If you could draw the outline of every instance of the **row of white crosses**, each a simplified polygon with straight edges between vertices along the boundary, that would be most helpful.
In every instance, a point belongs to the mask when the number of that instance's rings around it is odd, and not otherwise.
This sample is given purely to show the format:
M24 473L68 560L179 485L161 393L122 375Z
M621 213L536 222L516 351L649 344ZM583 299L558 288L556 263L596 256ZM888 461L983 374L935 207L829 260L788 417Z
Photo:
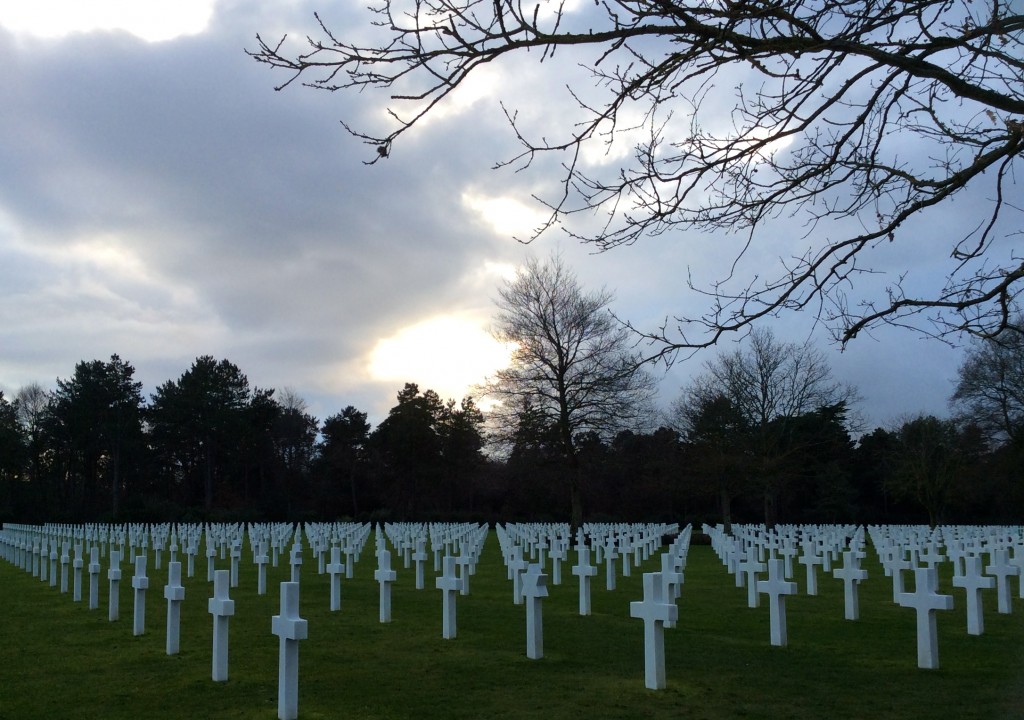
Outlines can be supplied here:
M679 597L692 528L688 525L661 557L662 568L660 572L645 573L643 577L644 596L642 601L630 603L630 616L644 621L645 673L645 688L656 690L666 688L666 677L664 647L664 629L675 627L678 615L678 609L674 601Z
M954 609L954 597L938 593L938 565L946 561L953 562L953 586L965 590L968 633L976 635L983 633L982 590L996 588L999 613L1011 612L1010 577L1019 576L1019 595L1024 599L1024 536L1019 528L944 527L936 529L902 526L870 527L867 532L887 575L892 577L893 603L916 611L918 667L938 668L937 611ZM759 594L767 591L772 600L771 644L786 645L784 604L778 598L797 592L795 583L786 584L785 578L793 577L791 560L797 545L800 549L799 563L805 565L807 595L817 595L817 566L844 582L844 617L848 620L859 620L859 584L867 579L867 572L859 566L865 555L865 529L851 526L783 527L769 534L763 527L738 526L733 535L705 526L717 554L736 576L737 587L750 582L765 569L760 559L778 552L786 561L769 560L769 580L756 580L756 593L749 583L748 603L753 607ZM910 569L915 575L915 591L905 591L902 574ZM773 562L782 562L782 570L770 567ZM988 566L982 561L985 554L989 556Z
M306 636L305 621L298 617L298 569L301 565L301 548L302 530L288 525L250 526L257 563L264 562L267 544L274 548L274 561L294 535L295 542L290 551L292 582L282 584L282 615L273 617L272 631L281 637L279 688L279 717L291 718L297 715L297 642ZM236 587L241 544L242 526L201 526L188 531L190 561L197 550L200 539L205 538L208 562L208 576L214 583L214 596L210 599L208 608L214 623L211 676L215 682L228 679L228 620L234 613L234 602L229 596L229 587ZM180 622L180 604L184 599L180 563L171 561L168 568L168 583L164 591L168 603L167 654L176 654L179 650ZM0 555L31 570L32 554L24 549L33 545L15 534L40 534L40 529L28 525L15 530L8 526L0 535ZM149 582L146 572L146 554L134 556L135 574L131 581L135 596L133 634L142 635L145 628L145 597ZM346 553L354 546L356 557L370 527L335 524L329 533L335 543L346 540ZM111 584L109 617L112 622L119 618L118 607L121 553L113 549L108 574ZM162 537L154 538L153 551L159 553L169 538L172 557L176 548L176 529L168 532L157 531ZM142 528L119 534L123 538L131 538L131 548L147 549L148 539L141 538ZM222 560L230 547L231 570L215 570L215 560L219 550ZM91 547L90 578L98 574L97 547ZM307 527L306 534L310 541L323 529ZM82 569L80 544L76 549L75 569ZM68 537L85 537L85 531L68 530ZM80 600L80 581L76 586L76 600ZM261 573L261 594L265 585L265 574ZM97 597L92 588L89 596ZM348 573L351 578L351 564Z
M548 594L546 564L551 561L557 585L561 582L560 564L568 548L567 527L528 525L510 529L517 538L517 552L522 551L534 564L514 558L515 602L527 604L527 656L534 660L543 657L543 628L542 601ZM235 607L228 588L237 586L237 565L241 544L242 527L210 526L190 533L189 547L195 548L201 535L207 546L208 576L214 580L214 597L210 599L209 610L214 619L214 645L212 655L212 677L218 681L227 679L227 623ZM472 531L431 527L429 538L437 558L438 550L446 555L445 571L434 583L442 592L442 636L448 638L456 637L455 594L467 594L469 583L487 528L479 527ZM589 526L583 531L592 533L590 540L610 564L617 555L624 559L623 572L627 574L630 556L636 565L648 558L664 533L674 531L678 526ZM383 534L376 535L378 568L374 575L381 587L380 622L391 620L390 588L396 578L384 538L388 535L404 557L413 548L412 560L419 564L426 558L422 524L385 526ZM674 598L678 596L689 535L689 527L678 552L668 552L662 557L663 573L651 574L658 587L658 596L644 601L657 604L666 598L674 609ZM251 526L249 532L257 564L266 561L267 544L282 554L292 535L291 526ZM172 567L165 593L168 603L168 652L177 652L178 608L184 596L179 567ZM136 558L136 574L132 580L136 601L135 634L144 632L145 594L149 582L145 575L145 555ZM588 564L589 546L577 544L578 563L572 572L580 578L581 614L589 614L589 578L597 570ZM298 583L301 561L302 528L296 528L289 558L293 583ZM305 537L318 557L328 547L318 528L306 526ZM657 652L657 641L652 640L645 666L661 668L659 676L664 677L663 652ZM218 549L222 558L230 547L231 571L213 569ZM332 564L326 568L340 575L339 546L332 549ZM672 626L675 615L659 620L657 638L665 625ZM154 541L154 552L176 531L172 530ZM332 591L332 609L338 606L337 594ZM119 571L112 570L112 583L120 579ZM498 536L507 536L506 528Z
M194 547L198 545L198 538L204 536L210 549L211 564L217 548L232 548L232 568L213 572L214 596L208 601L208 610L213 619L213 639L211 657L211 677L215 682L228 680L228 622L234 611L234 600L229 597L230 588L237 585L237 551L241 546L240 527L210 526L191 533ZM279 718L289 720L297 716L298 641L306 638L306 621L298 617L298 582L281 583L281 614L272 618L272 632L280 637L279 678ZM90 609L98 609L99 542L101 534L83 530L70 530L7 525L0 532L0 557L30 572L40 565L40 551L32 552L31 548L41 548L42 542L33 542L31 538L53 533L61 537L94 541L98 543L89 548ZM134 572L131 581L134 594L133 635L142 635L145 631L146 596L149 585L147 574L148 538L143 538L141 528L101 533L104 538L115 537L114 545L122 538L141 551L133 558ZM173 560L168 563L168 580L163 593L167 601L166 650L168 655L178 654L180 647L180 606L185 597L181 562ZM118 620L122 556L119 550L111 549L108 576L110 584L108 617L111 622ZM154 556L165 548L174 556L176 530L164 533L160 528L163 539L154 536L152 550ZM74 567L79 577L75 600L81 601L82 545L76 543ZM291 536L290 526L274 527L278 540ZM361 529L347 528L353 534L359 534ZM66 574L63 592L67 592Z
M852 526L826 526L782 527L771 533L761 526L736 526L734 535L727 534L720 526L713 528L705 525L703 529L712 539L712 546L729 570L735 574L737 587L747 586L749 607L758 607L760 595L765 594L769 600L769 635L772 646L788 646L785 598L798 592L797 584L787 579L794 576L793 558L805 566L807 595L817 595L817 566L844 582L844 617L848 620L859 620L859 584L867 578L867 572L859 566L865 555L863 529ZM759 579L758 574L767 570L767 579ZM841 556L843 565L836 563Z
M513 602L526 605L527 657L533 659L543 658L543 600L549 593L545 569L549 557L554 571L568 547L568 526L498 525L497 534L513 589ZM664 628L674 626L678 612L675 603L680 591L691 529L688 525L661 557L662 572L644 573L644 600L629 604L631 616L645 621L645 686L651 689L665 688ZM570 571L579 578L579 613L584 616L591 613L591 579L597 575L597 567L591 564L591 543L606 561L606 589L615 588L615 557L623 557L623 574L629 574L630 560L637 567L660 547L663 535L677 533L678 525L642 526L585 526L579 529L576 538L577 563ZM553 584L561 584L560 571Z
M1020 528L951 526L936 529L897 527L872 527L870 533L887 573L892 575L894 601L902 606L915 608L917 614L919 667L938 668L936 610L953 610L953 597L938 594L937 566L948 559L954 566L953 587L964 589L968 634L979 635L984 631L982 589L996 589L997 609L1000 614L1009 614L1012 610L1011 577L1018 576L1018 596L1024 599L1024 537ZM915 575L915 593L907 593L902 590L902 573L906 570L913 570ZM988 555L988 565L984 563L984 555Z
M318 560L330 549L332 563L318 562L320 572L340 576L342 548L359 547L369 533L368 525L344 531L316 527L294 528L287 526L249 526L249 537L256 563L266 563L269 547L276 555L288 553L293 582L282 584L281 614L273 620L273 632L281 637L279 717L293 717L297 707L297 642L307 636L306 622L297 615L298 584L302 542L308 542ZM389 525L374 536L378 565L375 577L381 586L381 623L391 620L390 587L396 579L386 538L390 538L400 555L419 565L426 560L426 544L429 540L436 559L443 552L445 569L434 585L442 592L442 637L456 638L456 595L468 593L468 584L487 533L486 527L450 528L431 526L425 536L423 525ZM202 540L206 546L208 573L214 584L214 595L207 604L215 626L210 671L215 682L228 679L228 621L235 611L229 588L237 586L237 565L245 529L239 525L163 529L151 538L154 554L166 547L173 557L179 541L191 558ZM542 600L549 595L546 565L551 564L556 585L561 583L560 565L570 548L567 527L517 526L500 529L499 537L516 536L513 562L521 567L513 574L517 581L516 601L526 603L527 656L534 660L544 656ZM676 617L674 601L679 594L691 528L687 528L661 558L662 571L644 576L645 600L631 605L631 614L645 622L645 678L649 688L664 688L663 628L674 624ZM662 535L677 531L679 526L588 526L576 539L577 564L572 571L580 580L580 614L589 614L589 580L597 571L589 562L590 543L610 563L617 556L623 558L623 573L628 573L628 558L637 566L658 549ZM181 603L185 596L180 561L170 561L164 594L168 604L167 653L178 653ZM135 634L142 634L145 628L146 555L135 556L135 574L131 580L135 595ZM116 599L116 583L120 581L120 556L114 556L109 575ZM222 560L230 552L231 570L213 569L218 551ZM135 531L132 547L147 548L144 531ZM339 604L332 589L332 610ZM117 619L116 606L111 606L111 619Z

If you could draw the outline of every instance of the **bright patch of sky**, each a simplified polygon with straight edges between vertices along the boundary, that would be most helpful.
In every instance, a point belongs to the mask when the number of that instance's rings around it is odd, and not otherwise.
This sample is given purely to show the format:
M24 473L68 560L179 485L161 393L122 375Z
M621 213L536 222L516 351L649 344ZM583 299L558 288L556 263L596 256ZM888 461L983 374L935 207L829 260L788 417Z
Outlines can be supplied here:
M528 205L517 198L504 196L491 196L471 191L467 191L462 194L462 204L472 211L499 236L525 240L531 238L534 233L549 217L537 203Z
M166 41L180 36L197 34L205 29L212 15L215 0L87 0L0 0L0 25L11 31L43 38L58 38L72 33L102 30L122 30L150 42Z
M431 124L440 122L453 116L461 114L469 110L479 101L493 96L498 89L503 85L502 73L498 68L481 67L476 70L468 77L440 103L431 110L418 124L419 129L425 128Z
M460 399L471 392L473 385L484 381L487 376L510 363L511 348L495 340L484 328L481 320L459 315L441 315L402 328L392 335L379 341L370 354L369 369L371 379L393 381L399 385L404 382L417 382L422 390L432 389L443 398Z

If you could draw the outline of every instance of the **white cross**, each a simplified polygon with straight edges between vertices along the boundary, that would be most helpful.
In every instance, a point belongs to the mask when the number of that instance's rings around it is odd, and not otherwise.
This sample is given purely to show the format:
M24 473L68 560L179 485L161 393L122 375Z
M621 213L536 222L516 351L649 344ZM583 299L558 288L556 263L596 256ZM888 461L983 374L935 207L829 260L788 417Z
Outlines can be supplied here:
M942 553L938 551L937 546L933 543L929 543L925 552L921 553L919 557L920 561L925 563L929 568L935 568L938 563L945 559Z
M583 544L576 547L578 558L577 565L572 567L571 572L579 577L579 615L588 617L591 613L591 578L597 574L597 568L590 564L590 550L587 545Z
M146 591L148 587L148 579L146 576L146 554L141 554L135 557L135 574L132 579L132 586L134 590L134 624L133 631L134 635L138 636L144 634L145 620L145 603Z
M301 543L297 542L292 546L289 563L290 565L291 577L290 575L291 582L299 582L300 580L301 567L303 563Z
M229 619L235 612L234 601L229 598L230 575L228 570L217 570L214 576L214 597L208 600L208 611L213 617L212 670L212 678L214 682L228 681Z
M645 674L645 685L649 690L664 689L666 684L664 645L664 626L666 622L676 622L678 613L677 607L663 597L663 581L659 573L645 573L643 577L644 600L630 602L630 616L644 621Z
M670 547L661 557L661 573L663 586L663 593L662 597L668 601L673 601L681 595L681 587L684 581L684 576L682 572L676 570L677 557ZM675 627L675 621L669 621L665 623L665 627L670 628Z
M512 560L508 564L508 570L513 583L513 602L517 605L523 603L522 588L522 575L527 568L528 563L520 557L518 547L513 552Z
M49 555L50 565L49 573L50 577L49 582L50 587L56 587L58 578L57 577L57 564L59 557L57 549L57 541L55 540L50 543L50 551Z
M549 546L547 537L542 535L537 543L538 557L538 563L542 569L546 567L547 553Z
M62 552L60 560L61 564L61 569L60 592L63 594L68 592L68 576L69 554L69 546L67 542L64 542L62 546Z
M765 565L757 560L757 549L753 546L747 549L746 557L737 565L738 571L746 575L746 583L748 590L748 607L753 608L759 607L759 593L757 587L757 573L765 570Z
M457 595L460 591L462 582L457 573L456 558L446 554L444 561L444 573L435 579L435 588L442 590L442 638L447 639L453 639L457 636L456 605Z
M470 575L472 574L473 560L471 553L463 546L457 559L457 564L459 568L462 585L461 584L460 594L465 595L469 594Z
M543 571L542 566L538 564L530 564L523 576L522 593L526 603L527 635L527 657L531 659L538 659L543 657L543 634L542 599L548 596L547 583L547 576Z
M824 565L825 561L823 557L817 555L812 543L809 542L804 544L803 551L803 555L799 558L798 563L806 565L806 572L807 594L813 596L818 594L816 568L817 565Z
M993 551L991 564L984 569L986 573L995 576L996 581L998 613L1003 614L1010 614L1012 609L1011 596L1012 591L1009 582L1009 577L1019 575L1022 569L1008 562L1008 551L1004 549L998 549Z
M622 559L622 571L623 577L630 577L631 573L630 556L633 550L633 546L630 538L625 535L620 537L619 546L619 554Z
M981 596L981 590L995 588L996 579L982 574L982 559L977 556L965 556L964 560L965 564L963 575L957 575L953 577L952 583L954 587L964 588L966 593L966 607L968 630L969 635L981 635L984 631L983 608Z
M903 571L913 569L912 563L904 557L904 550L899 547L894 547L888 561L884 562L884 566L892 578L894 603L898 596L904 593L903 575Z
M259 542L257 552L255 559L258 568L257 585L257 594L261 596L266 594L267 566L269 560L267 552L266 540Z
M185 589L181 583L181 562L173 561L168 564L168 582L164 589L164 596L167 601L166 650L166 655L176 655L179 651L180 625L180 605L185 596Z
M936 610L951 610L954 606L952 596L937 594L937 569L924 567L915 569L915 591L911 593L902 593L896 600L901 607L915 608L917 619L917 639L918 667L926 669L939 668L936 615Z
M232 544L230 552L230 575L231 587L234 588L238 587L239 563L241 556L241 545L240 541L237 541Z
M421 538L416 541L415 553L412 556L415 566L415 586L417 590L423 589L425 584L424 576L425 570L425 563L428 557L426 550L426 543L425 539Z
M793 576L793 558L799 554L799 551L791 541L784 541L779 551L784 559L785 578L789 578Z
M616 576L615 561L617 556L614 537L610 536L606 542L605 551L606 573L606 590L610 591L614 591L616 587Z
M210 582L214 581L215 577L215 572L216 548L211 539L207 537L206 549L207 563L207 581Z
M84 561L82 555L83 551L81 542L75 545L75 557L73 561L73 598L74 602L80 602L82 597L82 574Z
M99 606L99 577L101 567L99 561L99 547L93 546L90 552L90 563L88 567L89 575L89 609L97 609Z
M844 561L844 567L833 570L833 576L844 581L844 617L848 620L859 620L859 598L858 591L860 582L868 578L867 571L859 567L857 560L853 551L844 551L843 555Z
M357 552L351 544L351 538L346 540L346 544L344 549L345 561L345 579L352 579L354 571L354 562Z
M380 586L379 601L379 618L381 623L387 623L392 621L391 604L391 584L395 581L397 576L395 571L391 569L391 552L385 549L377 552L378 567L373 576Z
M1021 571L1018 575L1019 580L1018 587L1018 596L1024 599L1024 546L1016 544L1012 546L1013 551L1008 563L1019 568Z
M298 642L308 638L308 622L299 616L299 582L282 582L280 592L281 610L279 615L272 616L272 633L280 638L279 642L278 715L279 720L295 720L298 716Z
M119 619L119 586L122 574L120 567L120 553L115 550L111 550L109 556L110 565L107 575L109 583L108 614L108 621L113 622Z
M563 546L559 540L553 542L549 555L552 562L552 584L557 586L562 584L561 562L565 560L566 554L565 546Z
M331 562L325 567L330 577L330 611L338 611L341 607L341 577L344 572L344 566L341 560L341 551L339 547L335 546L331 548Z
M727 549L726 554L726 561L729 572L735 576L735 584L737 588L744 587L745 580L745 576L741 571L739 567L739 563L745 555L743 541L739 538L735 538Z
M781 647L788 646L788 637L785 604L785 596L797 593L797 583L784 580L784 561L779 559L773 559L768 562L768 579L757 581L758 592L769 594L770 636L772 645ZM809 573L812 565L808 565Z

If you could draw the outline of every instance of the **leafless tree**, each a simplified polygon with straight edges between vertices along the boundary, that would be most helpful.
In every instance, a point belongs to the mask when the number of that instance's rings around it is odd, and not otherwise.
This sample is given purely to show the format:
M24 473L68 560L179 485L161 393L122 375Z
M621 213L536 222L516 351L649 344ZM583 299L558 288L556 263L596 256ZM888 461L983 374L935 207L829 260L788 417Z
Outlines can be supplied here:
M540 199L551 212L539 233L557 225L604 250L677 229L688 243L708 242L704 232L739 233L743 248L715 281L690 281L694 290L708 295L709 308L698 315L667 318L661 329L642 331L653 343L653 357L671 361L679 350L710 346L724 333L746 329L756 320L788 310L811 308L841 344L883 323L903 326L950 340L961 333L992 337L1009 322L1009 308L1024 284L1024 256L1011 244L1022 233L1016 178L1024 151L1024 15L1017 0L621 0L523 2L516 0L380 0L370 11L381 41L364 45L337 34L317 16L319 27L303 49L257 37L253 58L288 74L278 90L296 82L325 90L377 88L390 93L392 126L381 134L345 126L373 147L371 164L390 156L393 143L422 120L481 67L530 52L542 62L571 52L593 76L592 84L569 87L570 108L547 111L554 124L536 134L505 108L523 151L498 163L528 166L542 154L556 154L564 170L559 192ZM941 265L938 281L924 282L883 256L889 243L905 244L928 227L948 227L949 204L969 191L971 226L938 238L926 258ZM795 245L780 249L775 267L742 272L744 254L795 221L803 230ZM630 159L619 168L588 167L582 150L618 139L636 144ZM604 217L596 230L585 221L596 212Z
M21 387L16 394L16 398L18 405L18 416L29 435L33 437L37 434L41 419L50 402L50 394L37 382L32 382Z
M39 382L32 382L18 389L16 397L18 418L25 430L29 443L30 470L32 481L39 481L41 474L41 438L43 417L51 403L51 395Z
M484 392L501 403L490 411L491 420L510 437L516 433L524 406L529 406L532 421L556 432L570 494L573 527L579 527L584 517L576 442L580 433L595 432L606 437L621 429L639 427L649 418L654 385L652 377L638 366L639 357L632 351L630 333L610 315L607 307L613 296L605 289L587 293L556 254L544 262L532 258L499 290L498 311L492 332L497 340L514 345L510 366L497 371L488 381Z
M729 432L718 432L719 440L742 444L743 449L732 451L736 467L745 464L752 480L764 493L765 523L775 524L777 497L791 454L807 449L791 444L792 425L802 417L829 408L848 406L857 400L856 390L836 381L824 354L809 343L800 344L781 342L767 328L755 328L748 339L749 345L705 361L705 372L696 377L674 404L674 414L682 429L696 429L694 418L701 416L704 409L717 404L726 406ZM732 485L743 481L739 478L732 478ZM745 462L741 456L745 453L750 457Z
M302 398L294 388L289 387L285 387L277 393L277 403L282 409L293 411L299 414L304 414L308 409L308 405L304 398Z
M958 381L950 402L962 420L975 424L985 433L990 441L1010 443L1018 447L1024 446L1024 334L1008 328L994 338L977 341L968 351L958 371ZM1016 315L1017 325L1021 325L1022 316Z

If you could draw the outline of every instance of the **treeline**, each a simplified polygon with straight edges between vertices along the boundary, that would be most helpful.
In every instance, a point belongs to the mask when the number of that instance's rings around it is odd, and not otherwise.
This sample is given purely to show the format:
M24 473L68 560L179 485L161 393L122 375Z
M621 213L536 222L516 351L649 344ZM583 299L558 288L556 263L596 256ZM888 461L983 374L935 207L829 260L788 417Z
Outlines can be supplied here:
M829 396L834 402L757 421L743 412L740 403L705 379L682 394L673 414L656 432L621 430L607 437L591 431L575 438L576 457L569 463L554 428L524 410L500 447L492 441L484 415L471 399L445 401L432 391L406 383L387 417L374 429L364 413L350 405L320 422L293 393L252 387L236 364L204 355L145 400L130 364L115 355L107 361L82 362L50 392L31 384L9 399L0 394L0 522L391 519L442 520L567 520L570 510L567 473L576 472L587 520L833 523L1019 523L1024 506L1020 416L988 407L979 398L992 397L991 347L978 346L965 364L953 398L962 411L956 418L914 417L891 429L878 428L855 439L849 416L850 393ZM1024 365L1020 346L1005 357Z

